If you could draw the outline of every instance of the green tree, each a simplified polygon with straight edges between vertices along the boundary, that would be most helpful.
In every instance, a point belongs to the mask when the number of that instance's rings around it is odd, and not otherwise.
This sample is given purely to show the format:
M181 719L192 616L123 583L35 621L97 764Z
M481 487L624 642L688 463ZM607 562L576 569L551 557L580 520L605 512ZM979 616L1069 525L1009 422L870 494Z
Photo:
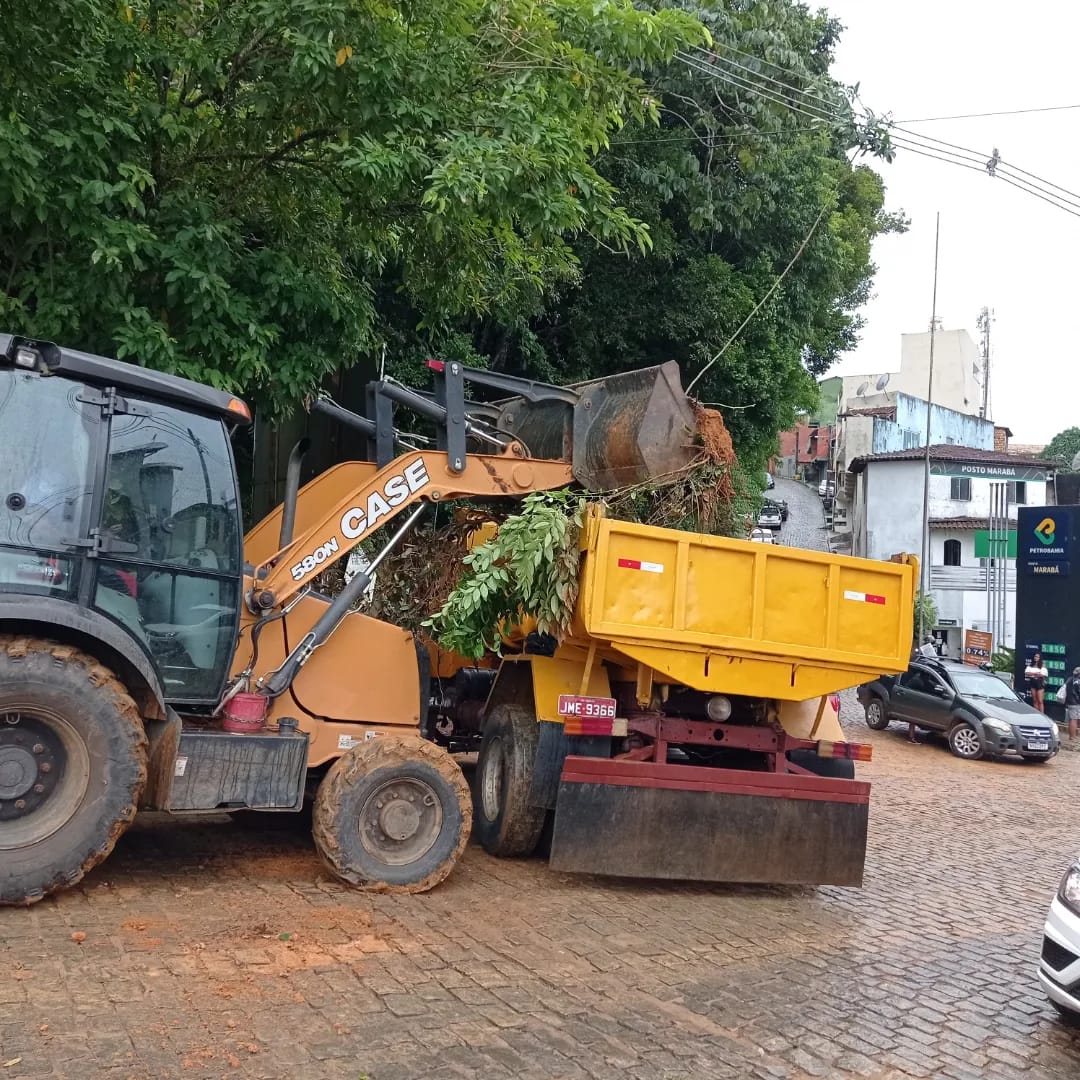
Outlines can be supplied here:
M449 333L465 315L511 322L549 288L578 274L572 239L585 237L614 250L648 250L647 225L619 205L613 182L595 168L595 157L624 124L646 125L659 115L635 72L666 62L679 47L707 40L701 25L683 11L641 11L629 0L200 0L49 0L11 0L5 11L0 68L0 326L127 358L254 395L278 410L293 406L329 372L374 354L389 331Z
M486 321L478 340L495 364L567 380L676 359L688 381L703 370L768 291L811 232L806 248L782 284L694 389L702 401L720 403L742 461L759 468L774 449L777 433L794 423L797 410L816 405L815 378L856 342L874 270L870 248L875 235L905 228L903 217L885 212L883 184L875 171L851 161L852 150L890 155L879 125L858 118L852 95L828 74L840 25L792 1L734 5L722 0L681 0L668 6L684 8L702 20L715 40L709 55L734 59L738 69L719 58L715 66L734 74L735 81L700 70L697 62L654 65L645 72L662 116L659 128L635 127L618 134L598 158L597 169L618 190L631 213L648 225L653 243L647 250L613 250L586 237L576 243L582 273L577 286L562 286L537 314L499 328ZM750 83L776 90L770 79L790 85L786 104L754 91ZM805 102L833 119L805 115Z
M1070 471L1080 471L1080 467L1076 464L1078 455L1080 455L1080 427L1071 427L1059 433L1052 439L1043 452L1043 457L1060 465L1064 469Z

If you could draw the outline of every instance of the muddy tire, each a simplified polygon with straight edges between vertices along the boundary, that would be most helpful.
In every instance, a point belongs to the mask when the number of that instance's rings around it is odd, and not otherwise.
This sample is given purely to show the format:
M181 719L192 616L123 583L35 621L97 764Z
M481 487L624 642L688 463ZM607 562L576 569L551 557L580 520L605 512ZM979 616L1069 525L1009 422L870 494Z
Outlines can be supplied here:
M495 707L486 719L475 777L475 832L486 852L501 857L517 857L531 855L539 844L545 823L546 810L528 804L539 739L539 725L533 711L520 705L502 705Z
M319 855L334 874L349 883L376 892L419 893L431 889L447 878L468 842L473 812L468 787L458 763L443 749L422 739L379 736L343 754L330 768L319 787L314 802L312 832Z
M90 656L68 645L22 636L0 635L0 904L30 904L58 890L74 885L109 854L134 817L147 777L147 737L134 701L112 672Z

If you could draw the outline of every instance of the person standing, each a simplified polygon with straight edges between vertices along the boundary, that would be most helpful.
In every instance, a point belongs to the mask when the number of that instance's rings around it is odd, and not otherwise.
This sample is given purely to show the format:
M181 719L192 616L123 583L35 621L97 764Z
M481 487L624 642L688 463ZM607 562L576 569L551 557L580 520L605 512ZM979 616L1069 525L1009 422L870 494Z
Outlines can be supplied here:
M1066 682L1066 714L1070 741L1076 739L1080 725L1080 666L1074 668L1071 676Z
M1040 712L1045 712L1044 701L1045 686L1049 675L1048 669L1043 665L1041 653L1036 652L1025 670L1025 677L1032 696L1033 707Z

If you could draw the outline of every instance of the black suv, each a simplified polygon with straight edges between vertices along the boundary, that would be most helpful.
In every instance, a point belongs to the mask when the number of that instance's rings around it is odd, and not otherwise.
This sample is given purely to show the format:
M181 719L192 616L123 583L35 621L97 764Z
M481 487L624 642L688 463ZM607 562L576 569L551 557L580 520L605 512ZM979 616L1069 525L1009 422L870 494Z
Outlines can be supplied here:
M953 661L920 658L913 661L904 675L882 677L858 687L858 696L865 709L868 727L882 731L894 720L911 723L924 730L946 734L953 754L973 761L984 756L1018 756L1029 761L1047 761L1058 752L1060 743L1056 723L1021 700L1005 682L988 672Z

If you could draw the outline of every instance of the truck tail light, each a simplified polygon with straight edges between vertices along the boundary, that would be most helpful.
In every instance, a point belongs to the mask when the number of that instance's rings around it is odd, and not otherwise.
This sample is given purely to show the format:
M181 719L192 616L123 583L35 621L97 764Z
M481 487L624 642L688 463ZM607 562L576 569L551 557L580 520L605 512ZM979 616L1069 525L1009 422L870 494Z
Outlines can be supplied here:
M871 744L865 744L841 742L833 742L820 739L817 743L817 753L819 757L833 759L845 759L861 761L871 761L873 748Z

